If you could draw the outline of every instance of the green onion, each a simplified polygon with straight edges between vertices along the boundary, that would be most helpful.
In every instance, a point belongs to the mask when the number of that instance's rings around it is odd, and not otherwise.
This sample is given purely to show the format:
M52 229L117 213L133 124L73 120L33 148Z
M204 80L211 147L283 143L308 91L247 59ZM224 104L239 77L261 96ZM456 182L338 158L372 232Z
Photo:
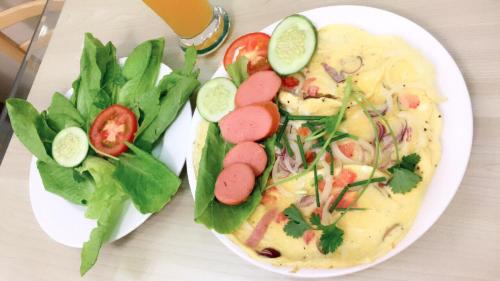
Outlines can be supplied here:
M340 193L336 198L332 205L329 209L330 214L334 210L335 210L338 205L343 198L346 192L348 191L349 187L350 186L345 186Z
M360 211L367 210L367 208L341 208L339 207L334 209L337 211Z
M294 153L290 146L290 144L288 139L289 138L285 136L284 139L284 141L286 149L287 154L291 157L294 157Z
M330 175L334 176L334 157L333 152L330 147L329 147L328 151L330 156Z
M311 120L319 120L327 116L316 116L298 115L289 115L289 119L292 120L306 121Z
M337 209L336 207L340 202L347 191L352 187L364 185L367 185L371 183L381 182L386 181L386 177L377 177L379 178L374 178L366 180L359 181L349 184L343 188L340 194L339 194L334 202L328 211L332 212ZM347 208L347 212L349 208L350 207ZM359 195L358 198L360 197Z
M318 207L320 207L319 188L319 184L317 172L317 168L316 165L313 166L314 176L315 191L316 205Z
M348 187L352 187L359 186L367 184L382 182L386 181L387 179L384 177L376 177L378 178L374 178L366 180L359 181L349 184L348 183Z
M373 119L369 114L366 108L361 102L357 101L356 100L357 103L362 109L365 115L368 119L374 131L375 141L375 157L373 167L368 179L368 183L365 183L362 189L359 193L355 200L349 205L346 211L350 210L350 209L354 203L355 204L364 193L372 180L376 170L377 169L379 164L380 150L380 142L377 136L378 136L378 128L373 120ZM339 218L333 223L337 224L339 220L341 220L347 212L343 212ZM344 188L348 188L347 186ZM332 211L330 208L330 212Z
M303 145L302 143L299 135L297 135L296 139L300 154L303 164L304 169L306 169L308 168L308 164L305 155Z
M337 115L336 121L333 128L332 132L328 137L313 161L311 165L313 166L316 165L319 160L323 155L332 138L333 138L343 117L348 103L351 97L352 87L352 79L349 75L346 80L344 90L344 95L341 106ZM277 181L274 181L269 185L266 188L279 185L293 180L299 178L311 171L309 166L309 169L306 169L292 176L287 177Z
M310 141L323 137L326 133L326 131L324 130L318 130L318 131L305 138L306 143L307 142Z
M397 161L399 161L399 151L398 142L396 138L395 134L387 119L378 112L371 102L364 97L364 95L360 94L359 88L358 90L357 88L354 92L356 96L360 98L364 102L368 105L372 111L374 111L387 127L394 144L396 156Z
M277 133L276 140L276 144L278 144L278 147L282 148L281 147L281 142L280 142L283 135L285 131L288 124L289 118L288 120L288 115L285 115L284 118L283 124L281 126L278 132Z

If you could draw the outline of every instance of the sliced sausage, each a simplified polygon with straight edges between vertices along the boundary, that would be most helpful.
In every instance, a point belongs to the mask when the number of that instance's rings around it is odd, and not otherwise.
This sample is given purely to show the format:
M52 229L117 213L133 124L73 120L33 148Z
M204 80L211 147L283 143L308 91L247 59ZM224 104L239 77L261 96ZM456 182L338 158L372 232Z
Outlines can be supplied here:
M274 103L268 102L261 104L251 105L239 108L231 112L222 118L219 122L219 126L221 130L222 137L227 141L235 144L247 141L259 141L273 134L277 131L279 124L279 113L277 107Z
M238 89L236 94L235 101L236 107L241 107L249 105L273 100L279 90L281 86L281 78L273 71L261 71L257 72L250 76L247 80L242 83Z
M252 169L255 175L255 176L259 176L264 170L266 166L267 162L267 154L262 146L254 142L242 142L233 147L227 154L224 159L223 164L224 167L227 167L235 163L241 163L249 165Z
M235 163L223 169L217 178L214 192L217 199L224 204L229 205L237 205L245 201L249 196L254 188L255 180L255 176L252 168L248 165L240 163Z
M257 104L258 105L264 106L271 114L273 118L273 125L272 129L273 133L277 131L280 125L280 118L281 118L278 107L275 103L271 102L265 102Z

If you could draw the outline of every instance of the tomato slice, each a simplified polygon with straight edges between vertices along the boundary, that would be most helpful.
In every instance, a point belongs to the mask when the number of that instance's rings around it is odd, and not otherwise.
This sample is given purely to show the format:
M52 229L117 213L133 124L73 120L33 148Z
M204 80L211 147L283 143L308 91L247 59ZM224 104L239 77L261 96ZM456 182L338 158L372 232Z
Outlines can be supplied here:
M90 129L89 135L91 143L97 151L108 155L117 156L129 149L124 142L132 142L137 130L137 119L134 113L129 108L116 104L105 109L97 116Z
M250 75L258 71L267 70L271 69L267 56L270 37L269 35L261 32L256 32L244 35L236 39L228 48L224 56L224 66L227 70L227 66L237 60L241 56L246 56L249 60L247 67L248 74Z

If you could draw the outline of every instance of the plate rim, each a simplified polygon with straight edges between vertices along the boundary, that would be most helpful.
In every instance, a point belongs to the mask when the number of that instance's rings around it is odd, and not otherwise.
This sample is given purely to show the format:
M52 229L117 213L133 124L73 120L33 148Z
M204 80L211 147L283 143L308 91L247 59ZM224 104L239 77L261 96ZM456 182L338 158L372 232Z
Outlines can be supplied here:
M463 139L465 147L463 147L466 156L460 168L450 180L454 182L452 191L444 200L436 214L423 228L416 232L415 237L405 244L401 244L415 227L415 222L422 212L421 206L409 231L397 246L384 255L377 258L372 262L344 268L325 269L309 268L300 270L296 272L291 272L292 267L278 267L252 258L246 252L227 237L212 230L220 242L245 261L258 267L269 271L287 276L306 278L318 278L335 277L350 274L364 270L379 264L395 256L408 248L423 236L437 221L443 214L451 202L460 187L469 163L473 139L473 116L470 95L463 74L455 61L443 44L424 28L408 18L387 10L363 5L330 5L295 13L305 15L319 13L334 9L339 10L346 9L355 12L366 12L389 18L393 18L416 30L437 46L441 57L451 63L453 70L459 76L458 85L463 90L464 98L465 114L467 121L462 127L468 136ZM198 127L202 119L196 107L191 124L190 141L191 146L187 154L186 164L189 184L193 198L195 197L196 183L193 161L193 146L196 139ZM428 192L436 175L438 170L442 165L444 153L444 146L442 146L441 159L422 200L422 205L427 196ZM272 30L284 18L282 18L259 30L269 34L268 30ZM227 75L221 63L211 78ZM412 48L418 49L429 61L428 55L405 39ZM443 117L443 131L441 135L441 144L443 144L443 136L445 120ZM436 73L436 86L439 90L438 77ZM383 33L389 35L395 35L401 37L399 34ZM436 71L438 67L433 63Z
M63 241L58 238L56 238L53 232L42 219L40 213L35 209L34 198L34 189L40 188L42 192L49 193L73 207L81 209L83 219L84 217L85 207L72 203L57 195L46 191L37 168L36 165L37 158L32 155L30 162L29 176L28 183L30 205L36 220L40 227L51 240L63 245L74 248L82 248L83 244L77 244L73 242ZM125 209L119 224L115 229L111 239L105 243L112 243L125 237L134 231L147 221L152 214L152 213L145 214L139 213L142 217L141 220L137 220L137 225L128 228L120 234L119 229L123 222L127 209ZM157 82L164 76L170 74L173 70L162 61L160 67ZM189 102L187 102L179 112L178 117L182 114L189 114L190 118L185 123L192 122L192 116L193 111ZM186 163L186 157L179 156L182 162L179 171L175 171L178 177ZM73 94L73 88L69 88L64 94L67 98ZM117 59L122 66L128 57L124 56ZM157 146L163 146L165 143L167 138L165 133L162 138L161 142ZM126 204L126 208L136 208L129 199ZM172 126L179 120L177 117L171 125ZM40 181L40 185L34 186L36 181ZM189 146L185 153L186 154L189 150ZM162 163L167 164L163 161L159 159ZM166 132L171 128L169 127L165 132ZM87 219L91 221L96 221L94 220ZM161 73L165 73L162 76Z

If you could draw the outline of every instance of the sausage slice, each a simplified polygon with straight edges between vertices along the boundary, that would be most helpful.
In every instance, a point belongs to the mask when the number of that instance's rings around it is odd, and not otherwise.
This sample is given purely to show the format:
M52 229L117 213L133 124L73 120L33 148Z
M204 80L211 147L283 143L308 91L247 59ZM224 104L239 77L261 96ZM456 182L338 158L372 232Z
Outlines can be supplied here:
M222 137L227 141L235 144L247 141L259 141L275 133L279 126L279 112L277 107L273 102L260 103L262 104L251 105L239 108L229 113L219 121L219 126L221 130Z
M249 165L252 169L255 175L255 176L259 176L264 170L266 166L267 162L267 155L265 151L262 146L254 142L242 142L233 147L227 154L224 159L223 164L224 167L227 167L235 163L241 163Z
M281 78L273 71L270 70L266 71L261 71L257 72L250 76L247 80L242 83L238 89L236 94L235 101L236 107L241 107L262 102L272 101L281 87Z
M255 176L251 167L245 164L239 163L235 163L223 169L220 173L216 180L214 193L217 200L227 205L237 205L245 201L249 196L254 188L255 180Z

